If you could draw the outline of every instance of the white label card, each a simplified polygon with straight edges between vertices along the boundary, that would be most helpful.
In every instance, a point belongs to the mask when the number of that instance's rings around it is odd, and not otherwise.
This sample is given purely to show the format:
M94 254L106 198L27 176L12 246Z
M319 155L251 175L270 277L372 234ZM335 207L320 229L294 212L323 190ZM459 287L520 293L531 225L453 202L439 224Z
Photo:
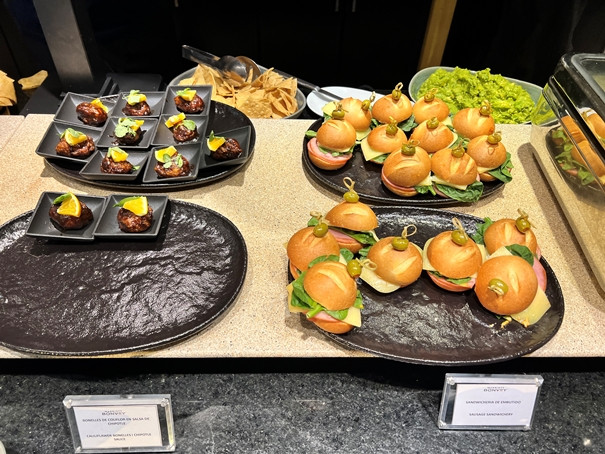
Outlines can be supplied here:
M517 375L446 374L439 421L440 428L456 429L523 430L530 430L539 392L543 380L541 376Z
M149 395L129 395L76 395L66 396L63 402L69 424L76 453L159 452L174 452L176 448L174 436L174 428L170 395L165 394Z
M162 446L159 419L156 405L139 405L137 406L104 406L78 407L73 408L83 450L84 449Z

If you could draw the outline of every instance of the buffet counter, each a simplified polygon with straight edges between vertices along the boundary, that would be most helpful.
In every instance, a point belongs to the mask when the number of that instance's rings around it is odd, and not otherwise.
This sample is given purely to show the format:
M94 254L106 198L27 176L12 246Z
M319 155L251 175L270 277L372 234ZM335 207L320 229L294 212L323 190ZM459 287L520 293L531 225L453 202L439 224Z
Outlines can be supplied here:
M286 304L288 275L285 243L295 231L305 226L311 211L326 212L343 197L326 189L307 176L301 164L303 137L313 120L252 120L257 134L254 154L247 166L223 180L196 188L164 193L171 198L198 204L223 214L241 231L248 249L248 271L241 292L229 310L207 329L180 342L150 350L108 355L117 358L334 358L371 357L368 353L348 349L337 344L300 318L289 313ZM514 180L501 190L470 206L462 205L445 208L463 213L495 219L516 216L518 207L528 212L545 258L557 277L564 297L565 311L560 329L547 344L527 356L534 357L605 357L605 296L592 273L571 230L536 161L529 141L531 125L501 125L503 142L512 156ZM105 196L117 192L72 180L56 172L35 151L53 117L53 115L31 114L26 117L0 116L0 158L11 163L11 172L3 172L0 185L4 199L0 224L34 208L42 192L52 191ZM34 358L42 356L0 347L0 358Z

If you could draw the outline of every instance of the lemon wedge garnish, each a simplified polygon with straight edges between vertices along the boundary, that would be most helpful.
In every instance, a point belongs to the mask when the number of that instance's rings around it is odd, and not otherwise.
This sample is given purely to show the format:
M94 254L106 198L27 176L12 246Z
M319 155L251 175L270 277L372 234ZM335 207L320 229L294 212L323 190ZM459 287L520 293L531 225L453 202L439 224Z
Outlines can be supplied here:
M166 157L168 157L168 159L178 153L174 146L169 146L169 147L156 150L154 154L157 161L162 162L166 162Z
M55 204L59 203L61 204L57 210L57 213L61 215L65 215L77 217L80 217L81 213L81 204L76 196L72 193L66 193L56 198L53 202Z
M197 91L189 88L185 88L185 89L177 91L177 96L179 96L183 99L187 101L192 101L196 95Z
M110 147L107 154L109 158L110 158L115 162L121 162L125 161L128 157L128 153L118 147Z
M182 111L181 113L174 115L170 116L166 121L165 123L166 127L170 128L182 121L187 117L185 115Z
M88 137L84 133L77 131L71 128L67 128L64 132L62 136L70 146L76 145L86 141Z
M145 216L148 212L148 201L146 196L131 196L123 199L114 205L114 207L121 207L130 211L138 216Z
M212 130L207 140L207 144L209 149L212 151L216 151L219 147L225 143L225 138L223 137L215 136L213 131Z

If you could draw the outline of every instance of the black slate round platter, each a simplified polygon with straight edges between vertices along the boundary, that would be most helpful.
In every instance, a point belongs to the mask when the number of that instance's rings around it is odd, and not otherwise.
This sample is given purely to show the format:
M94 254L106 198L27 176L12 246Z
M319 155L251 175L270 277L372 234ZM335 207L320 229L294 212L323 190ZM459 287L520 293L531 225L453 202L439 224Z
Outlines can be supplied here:
M526 328L514 321L502 328L502 320L483 308L472 291L460 293L448 292L436 286L424 270L418 282L389 294L381 294L359 279L358 285L363 297L362 326L342 335L336 335L319 330L339 344L385 358L412 363L451 366L483 364L506 361L531 353L545 344L554 336L562 323L564 312L564 299L557 279L548 263L542 257L541 262L547 273L547 285L546 294L551 304L550 308L539 322ZM428 207L382 207L373 206L380 224L376 232L379 238L392 235L400 235L405 225L414 224L418 229L417 233L408 239L422 248L427 240L445 230L453 230L452 218L456 217L460 220L469 234L475 233L477 224L483 222L482 218Z
M355 190L359 195L361 200L367 203L389 205L427 206L436 207L460 205L468 205L468 203L429 194L419 194L413 197L401 197L388 190L381 181L381 165L366 161L361 151L355 151L352 158L341 168L337 170L324 170L315 166L308 157L307 144L310 139L304 136L302 147L302 164L305 171L320 185L340 195L344 194L348 190L343 183L343 177L350 177L355 183ZM504 188L504 183L500 181L495 182L484 182L484 188L481 198L489 196ZM309 130L317 131L324 120L319 118L310 126Z
M141 176L133 181L115 181L93 180L86 178L79 174L82 167L80 163L64 162L58 159L46 159L47 164L61 174L72 179L96 186L114 189L127 190L164 191L175 191L203 186L225 178L230 175L244 169L248 161L253 157L256 135L254 127L250 119L238 110L223 103L211 101L212 107L208 115L207 131L213 130L217 133L247 126L251 127L248 158L246 162L234 165L217 166L205 169L200 169L196 179L188 181L167 181L163 183L144 183ZM134 151L131 153L149 153L149 151Z
M209 209L185 202L170 200L157 238L147 241L126 242L121 240L100 239L87 243L35 239L25 234L32 211L18 216L0 227L0 260L3 265L3 276L0 282L0 344L13 349L39 354L62 355L97 355L153 348L181 340L209 327L233 304L243 285L247 268L247 248L239 230L225 217Z

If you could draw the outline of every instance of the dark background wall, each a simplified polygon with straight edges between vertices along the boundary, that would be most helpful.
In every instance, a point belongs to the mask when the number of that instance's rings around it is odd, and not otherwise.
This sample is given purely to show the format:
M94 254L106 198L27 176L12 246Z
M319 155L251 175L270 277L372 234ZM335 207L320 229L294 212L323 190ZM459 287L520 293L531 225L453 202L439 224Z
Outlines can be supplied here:
M431 3L427 0L384 3L367 0L309 0L289 5L282 1L248 2L233 8L230 3L192 0L77 0L72 2L93 69L101 76L108 72L143 72L160 73L166 82L195 65L181 57L181 44L188 44L216 54L248 55L264 66L273 66L319 85L368 86L378 90L391 88L400 81L406 84L416 71ZM504 0L497 2L458 0L442 64L473 69L491 68L492 72L544 85L562 54L569 52L603 52L605 48L605 3L601 0ZM0 68L16 80L44 68L54 75L55 69L35 13L33 0L3 0L0 4Z

